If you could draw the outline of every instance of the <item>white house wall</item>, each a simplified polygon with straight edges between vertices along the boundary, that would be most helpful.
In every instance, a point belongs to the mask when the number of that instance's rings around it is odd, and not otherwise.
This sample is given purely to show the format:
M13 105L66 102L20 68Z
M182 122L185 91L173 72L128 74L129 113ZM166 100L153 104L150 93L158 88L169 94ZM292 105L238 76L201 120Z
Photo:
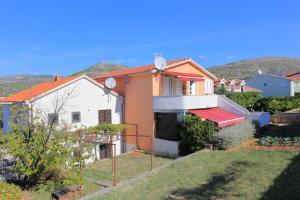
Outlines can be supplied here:
M47 118L47 115L54 112L56 102L59 102L56 104L61 104L66 99L62 110L59 114L59 121L62 121L70 125L74 129L86 126L93 126L98 124L98 110L102 110L111 109L112 121L115 124L122 123L122 117L123 101L121 97L117 97L111 94L106 94L103 89L99 88L96 84L84 78L83 78L54 92L34 101L33 106L35 113L42 112ZM72 123L72 112L81 112L81 122L76 123Z
M246 81L248 86L256 88L262 91L262 95L265 96L294 96L294 93L292 89L292 81L289 80L283 77L273 76L274 75L260 74L262 75L257 75L251 78Z
M43 116L47 117L49 113L54 113L56 101L58 104L62 104L64 98L66 100L62 110L59 114L59 122L63 122L69 124L70 128L74 130L83 127L94 126L98 124L98 110L104 110L111 109L112 124L118 124L122 123L123 103L123 97L118 97L112 94L106 94L105 91L94 83L84 78L83 78L54 92L34 101L33 105L34 113L39 113L41 112ZM72 123L72 112L81 112L81 121L77 123ZM90 163L99 158L99 145L94 145L97 151L92 156L89 160L86 160L86 163ZM116 145L116 150L117 156L123 152L122 147L122 143L119 139L119 141L113 141Z

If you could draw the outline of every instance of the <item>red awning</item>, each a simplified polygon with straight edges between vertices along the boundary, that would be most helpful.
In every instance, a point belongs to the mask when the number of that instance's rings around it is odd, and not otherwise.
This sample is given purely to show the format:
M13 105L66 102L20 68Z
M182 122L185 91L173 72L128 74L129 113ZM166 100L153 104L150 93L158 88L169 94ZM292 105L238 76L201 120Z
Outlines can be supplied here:
M168 71L164 71L164 75L165 74L173 76L176 76L178 80L191 81L203 81L204 79L204 77L200 75L191 73L186 73L176 72Z
M224 128L224 127L233 125L241 122L244 121L245 117L228 112L220 108L216 107L217 108L200 109L194 110L189 110L189 112L198 116L217 123L219 128Z

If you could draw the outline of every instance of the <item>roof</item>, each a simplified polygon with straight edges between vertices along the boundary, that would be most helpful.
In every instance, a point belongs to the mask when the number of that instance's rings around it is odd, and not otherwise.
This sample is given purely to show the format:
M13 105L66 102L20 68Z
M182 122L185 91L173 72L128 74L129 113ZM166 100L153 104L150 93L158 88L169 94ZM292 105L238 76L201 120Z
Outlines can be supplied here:
M287 77L295 75L300 74L300 71L296 72L288 72L284 75Z
M142 73L146 73L156 69L155 65L153 64L149 64L151 65L140 66L132 68L129 68L121 70L111 72L97 75L92 78L96 80L98 79L101 79L109 77L114 77L130 75ZM183 63L187 61L192 61L192 59L190 58L181 58L183 59L179 59L167 61L167 66L170 67L173 65L179 64ZM208 71L207 73L209 73Z
M81 75L75 75L77 76L73 76L59 79L57 81L53 81L45 82L39 84L31 87L29 88L0 99L0 102L24 102L40 95L58 87L79 77Z
M214 108L190 110L189 111L189 112L203 118L217 123L218 125L218 127L223 128L227 126L230 126L241 122L244 121L245 117L228 112L220 108L216 107Z
M246 85L245 84L244 89L247 93L247 91L252 91L261 93L263 91L261 90L256 88Z

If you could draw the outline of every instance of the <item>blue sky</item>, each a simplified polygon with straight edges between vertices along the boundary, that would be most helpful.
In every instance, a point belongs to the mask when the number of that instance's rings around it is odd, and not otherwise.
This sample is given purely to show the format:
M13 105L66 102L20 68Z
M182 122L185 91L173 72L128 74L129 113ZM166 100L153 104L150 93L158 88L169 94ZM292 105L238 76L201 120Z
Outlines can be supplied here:
M246 1L236 0L210 0L204 1L154 0L148 1L136 0L119 1L81 0L38 1L2 0L0 4L0 75L27 73L28 74L58 74L67 75L102 61L114 62L130 66L135 66L152 63L154 52L161 52L165 58L170 59L185 57L191 57L205 67L222 64L248 58L267 56L279 56L300 57L300 1L282 0L250 0Z

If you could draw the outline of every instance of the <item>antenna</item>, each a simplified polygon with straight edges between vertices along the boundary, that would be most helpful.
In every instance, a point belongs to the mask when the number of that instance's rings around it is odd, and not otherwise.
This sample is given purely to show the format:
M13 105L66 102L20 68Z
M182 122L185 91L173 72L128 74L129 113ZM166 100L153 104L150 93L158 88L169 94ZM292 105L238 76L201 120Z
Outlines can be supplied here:
M104 91L108 96L108 102L109 102L111 98L110 97L110 91L114 88L116 87L116 80L114 78L110 77L109 79L108 77L105 81L105 87Z
M116 87L116 80L113 78L107 78L105 81L105 85L108 89L112 89Z
M162 57L162 54L157 54L159 53L155 54L154 64L157 69L160 70L164 69L167 65L167 60L166 62L165 58Z

